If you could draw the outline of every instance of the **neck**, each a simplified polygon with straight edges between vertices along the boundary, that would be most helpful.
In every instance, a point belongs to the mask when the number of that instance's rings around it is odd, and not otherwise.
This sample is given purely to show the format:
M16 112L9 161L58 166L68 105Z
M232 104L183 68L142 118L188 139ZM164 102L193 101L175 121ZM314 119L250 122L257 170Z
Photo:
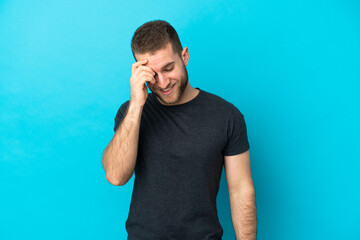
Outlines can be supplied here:
M178 104L182 104L192 100L193 99L198 95L199 91L199 90L192 87L189 82L188 83L180 100Z

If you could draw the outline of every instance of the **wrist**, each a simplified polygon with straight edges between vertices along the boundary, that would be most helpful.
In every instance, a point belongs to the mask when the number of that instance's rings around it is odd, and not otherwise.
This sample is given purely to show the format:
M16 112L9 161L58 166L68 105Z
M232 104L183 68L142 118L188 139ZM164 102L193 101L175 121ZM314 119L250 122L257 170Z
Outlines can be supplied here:
M138 103L130 99L129 107L128 112L135 112L142 111L142 110L144 106L144 104Z

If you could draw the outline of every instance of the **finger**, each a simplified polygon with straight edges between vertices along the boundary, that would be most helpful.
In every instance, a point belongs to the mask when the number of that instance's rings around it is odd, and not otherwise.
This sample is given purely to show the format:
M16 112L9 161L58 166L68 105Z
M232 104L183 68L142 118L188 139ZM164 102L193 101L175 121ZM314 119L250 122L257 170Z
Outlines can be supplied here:
M153 69L147 66L142 66L144 65L140 66L134 71L137 71L139 73L145 71L143 72L148 72L154 76L155 74L156 73L152 70Z
M140 61L138 61L132 64L132 71L133 73L136 69L137 68L142 65L146 64L148 61L148 59L146 58Z
M141 73L142 74L138 76L140 77L138 78L143 79L142 81L144 81L145 78L146 79L150 79L150 82L153 83L155 82L155 79L153 75L148 72L145 72L145 71Z
M139 73L134 75L131 79L132 84L142 84L146 81L143 79L147 78L154 79L154 81L150 81L152 82L156 81L155 80L153 75L150 73L146 71L142 71Z
M155 79L151 76L147 76L143 79L145 84L145 82L148 82L154 84L155 83Z
M152 75L148 72L144 72L146 71L142 72L141 72L137 79L138 79L137 81L142 84L143 84L147 81L148 82L155 83L155 79L154 79L153 75Z

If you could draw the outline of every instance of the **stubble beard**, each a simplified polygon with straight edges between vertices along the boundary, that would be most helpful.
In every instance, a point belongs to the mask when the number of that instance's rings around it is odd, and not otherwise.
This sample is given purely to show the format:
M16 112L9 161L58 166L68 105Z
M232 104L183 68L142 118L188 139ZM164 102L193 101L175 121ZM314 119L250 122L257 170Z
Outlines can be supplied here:
M188 75L187 70L185 66L186 65L183 65L183 69L184 75L180 80L180 85L178 93L174 100L168 100L161 95L162 94L158 94L155 92L153 92L158 98L160 101L162 103L166 105L174 104L174 103L178 102L181 98L187 86L188 82Z

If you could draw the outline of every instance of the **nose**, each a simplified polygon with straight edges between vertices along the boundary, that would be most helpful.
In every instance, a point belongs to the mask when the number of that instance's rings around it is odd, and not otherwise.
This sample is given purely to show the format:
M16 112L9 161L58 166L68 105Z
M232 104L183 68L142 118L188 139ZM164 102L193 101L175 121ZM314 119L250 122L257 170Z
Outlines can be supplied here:
M155 78L157 85L159 88L163 88L163 89L167 88L170 82L170 81L167 77L160 73L161 74L156 74Z

